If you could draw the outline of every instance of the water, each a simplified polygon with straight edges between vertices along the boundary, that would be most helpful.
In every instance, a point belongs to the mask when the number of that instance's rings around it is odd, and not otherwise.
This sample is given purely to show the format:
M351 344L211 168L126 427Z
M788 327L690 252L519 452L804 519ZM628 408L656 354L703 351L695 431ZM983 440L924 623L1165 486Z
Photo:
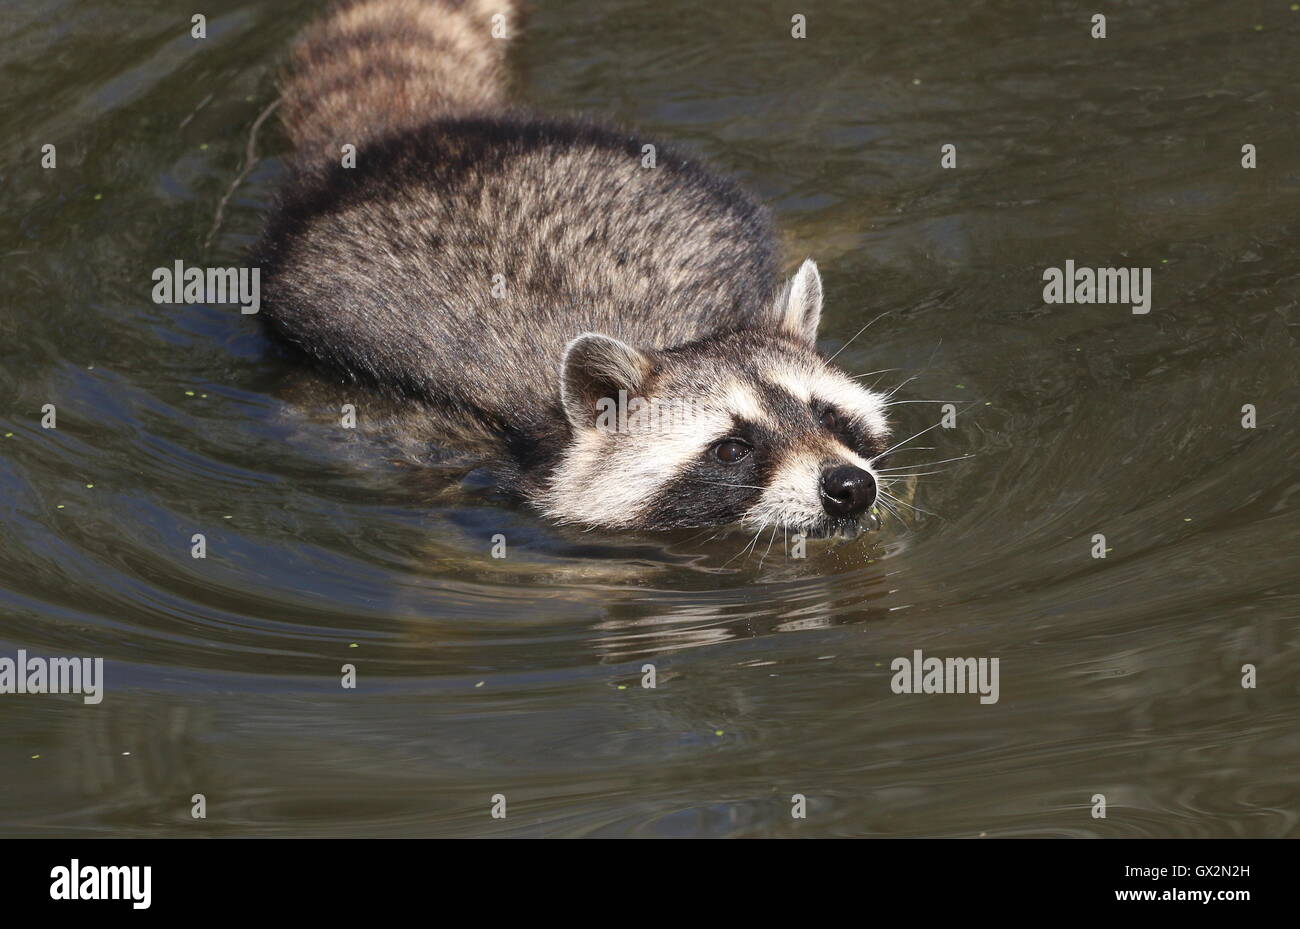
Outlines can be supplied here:
M71 695L0 697L0 833L9 835L1276 836L1297 834L1300 678L1297 668L1295 314L1300 283L1299 13L1284 2L1160 2L1114 7L1104 41L1075 4L895 2L809 5L809 39L789 39L789 9L778 4L540 4L514 57L520 97L543 109L596 111L684 145L740 178L777 212L791 259L816 256L828 287L823 347L835 352L870 318L889 312L838 356L853 373L873 371L903 399L953 402L958 426L926 433L903 463L975 456L925 469L907 520L852 543L790 559L783 538L633 537L562 532L496 499L479 475L398 466L396 451L295 399L294 374L269 354L256 324L229 307L154 305L151 269L174 263L236 264L256 236L281 173L282 138L271 120L206 252L218 204L242 168L253 122L272 99L277 58L315 3L209 3L209 38L188 38L189 12L156 2L9 3L4 14L0 323L0 654L103 656L108 695L95 707ZM914 652L1000 659L1000 699L892 693L890 662ZM1065 264L1153 268L1153 307L1043 304L1042 271ZM897 406L900 439L939 421L939 404ZM957 146L957 169L940 169L940 146ZM39 167L44 143L57 144L57 169ZM357 666L358 688L340 688L341 665ZM489 817L492 795L507 796L507 819ZM192 534L206 534L208 558L191 558ZM509 558L490 558L493 534L506 536ZM808 819L790 817L794 793L807 796ZM57 406L57 430L39 426L45 403ZM191 818L193 794L207 796L207 819ZM1257 146L1258 168L1240 167L1245 143ZM657 688L640 687L644 664L657 667ZM1242 688L1242 665L1256 666L1257 687ZM1106 819L1091 816L1094 794L1106 796Z

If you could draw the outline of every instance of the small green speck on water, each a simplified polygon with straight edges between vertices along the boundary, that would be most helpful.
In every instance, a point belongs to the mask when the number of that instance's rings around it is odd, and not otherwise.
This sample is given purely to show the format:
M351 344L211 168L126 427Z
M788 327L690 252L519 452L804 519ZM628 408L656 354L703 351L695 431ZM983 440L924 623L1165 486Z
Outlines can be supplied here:
M56 509L61 509L65 508L65 505L61 504L57 505L56 504Z
M956 389L966 389L966 385L962 384L957 384L955 385Z
M348 647L351 648L357 648L359 647L358 643L350 643Z
M205 150L209 147L207 143L203 143L199 145L199 149L201 150Z
M724 735L724 730L718 729L719 730L714 730L714 735L720 737Z
M205 399L209 396L205 393L203 394L201 394L200 397Z
M252 95L249 95L244 98L245 102L253 102L254 98Z
M1184 518L1183 522L1190 522L1193 520L1190 518Z
M195 395L195 392L191 390L187 390L184 395L192 397Z
M40 754L32 754L34 755L30 755L31 759L38 759L41 757Z
M92 483L88 483L84 486L88 489L92 489L95 485Z
M1257 24L1253 26L1254 31L1261 31L1264 29L1263 25Z
M96 193L93 199L97 201L102 200L103 195L101 194L103 193Z
M14 433L10 432L6 432L4 435L5 438L8 438L13 437Z
M479 682L475 684L475 688L480 688L484 686L485 682L486 681L479 681Z
M221 518L229 520L233 518L233 516L231 515L225 515Z
M990 406L991 404L991 402L985 402L984 406Z

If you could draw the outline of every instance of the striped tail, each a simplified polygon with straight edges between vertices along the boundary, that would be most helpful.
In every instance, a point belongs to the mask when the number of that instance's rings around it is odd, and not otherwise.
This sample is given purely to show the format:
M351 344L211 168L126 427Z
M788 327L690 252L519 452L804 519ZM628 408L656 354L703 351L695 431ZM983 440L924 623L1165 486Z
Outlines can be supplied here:
M308 28L292 47L289 73L282 85L282 120L298 153L338 159L341 146L416 127L438 118L494 110L504 106L506 91L504 60L507 44L517 28L518 0L343 0L322 21Z

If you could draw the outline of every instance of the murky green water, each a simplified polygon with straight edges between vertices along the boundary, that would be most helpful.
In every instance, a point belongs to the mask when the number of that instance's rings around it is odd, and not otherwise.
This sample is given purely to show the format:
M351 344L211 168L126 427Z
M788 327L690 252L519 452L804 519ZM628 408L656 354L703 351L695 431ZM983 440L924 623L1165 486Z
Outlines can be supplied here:
M226 306L158 306L150 300L152 269L176 262L234 265L256 237L277 183L283 141L271 121L256 138L256 157L205 254L218 203L243 165L251 124L273 98L277 58L314 3L208 3L209 39L189 39L190 8L155 2L10 2L1 14L4 134L0 136L0 654L103 656L108 693L97 707L72 696L0 695L0 833L11 835L1066 835L1295 835L1300 807L1300 640L1297 636L1296 309L1300 278L1300 13L1283 1L1110 3L1107 39L1095 40L1077 3L895 2L807 5L809 38L793 41L782 4L539 3L515 57L520 97L542 108L595 110L683 144L740 177L776 210L793 258L817 257L828 285L824 346L834 352L869 318L891 311L839 356L853 372L873 371L902 398L953 402L957 427L929 431L902 464L975 456L924 470L907 526L794 560L780 538L623 537L561 532L497 501L478 477L399 468L383 442L293 403L292 377L249 318ZM1151 313L1116 305L1045 305L1042 271L1065 264L1153 268ZM919 649L927 656L998 657L1001 699L892 693L890 663ZM900 438L938 421L940 405L899 405ZM357 666L358 688L340 688L342 664ZM40 167L42 144L57 145L57 169ZM206 534L208 558L191 558L192 534ZM509 558L489 557L493 534L506 536ZM490 818L492 795L506 795L508 818ZM791 795L807 796L807 819L791 818ZM957 168L940 168L942 145L956 145ZM56 405L57 429L40 427L43 404ZM207 819L191 818L193 794L207 796ZM1241 167L1243 144L1257 147L1258 168Z

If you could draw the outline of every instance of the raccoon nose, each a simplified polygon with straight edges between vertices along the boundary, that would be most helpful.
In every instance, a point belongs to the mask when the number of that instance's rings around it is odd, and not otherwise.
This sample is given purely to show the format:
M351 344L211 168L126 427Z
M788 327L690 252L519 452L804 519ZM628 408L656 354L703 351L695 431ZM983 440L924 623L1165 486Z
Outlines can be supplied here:
M856 516L866 510L876 499L876 484L870 473L853 465L843 465L823 471L821 486L821 497L824 509L832 516Z

